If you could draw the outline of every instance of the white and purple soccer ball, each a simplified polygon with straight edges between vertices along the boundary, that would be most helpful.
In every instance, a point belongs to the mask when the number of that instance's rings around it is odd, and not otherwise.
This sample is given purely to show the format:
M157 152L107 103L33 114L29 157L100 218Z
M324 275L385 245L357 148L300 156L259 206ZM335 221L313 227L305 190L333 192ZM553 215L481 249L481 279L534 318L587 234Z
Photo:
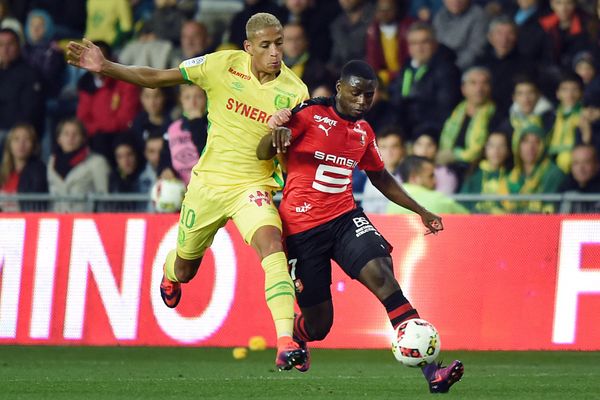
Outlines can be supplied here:
M410 319L399 325L395 332L394 338L392 342L392 351L396 359L405 366L412 367L420 367L434 362L438 356L441 348L441 344L438 332L434 326L426 320L420 319Z

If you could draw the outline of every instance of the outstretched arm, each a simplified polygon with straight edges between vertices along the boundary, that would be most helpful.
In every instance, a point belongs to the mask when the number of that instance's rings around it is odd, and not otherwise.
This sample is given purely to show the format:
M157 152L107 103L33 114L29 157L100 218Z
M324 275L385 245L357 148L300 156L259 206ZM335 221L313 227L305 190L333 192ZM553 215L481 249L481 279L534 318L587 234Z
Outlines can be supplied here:
M418 214L421 218L423 223L431 233L435 234L439 231L443 230L443 225L440 217L430 212L413 199L389 173L384 169L380 171L366 171L368 178L376 188L390 200L402 207L406 208Z
M83 39L82 43L70 42L67 48L67 60L69 64L97 73L134 84L140 86L152 88L177 85L187 83L178 68L164 70L146 67L128 66L109 61L103 55L100 49L89 40Z

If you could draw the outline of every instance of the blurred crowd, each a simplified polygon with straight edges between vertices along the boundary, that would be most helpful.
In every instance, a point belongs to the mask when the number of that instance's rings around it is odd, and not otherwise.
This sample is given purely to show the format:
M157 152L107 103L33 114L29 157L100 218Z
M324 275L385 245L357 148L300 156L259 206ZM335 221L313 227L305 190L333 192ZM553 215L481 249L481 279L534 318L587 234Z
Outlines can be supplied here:
M208 123L205 93L200 88L187 85L171 89L144 89L66 65L64 51L68 41L86 37L100 47L106 57L121 63L173 69L183 60L224 49L242 48L247 18L260 11L277 15L284 27L284 61L307 85L312 97L334 95L335 78L346 61L362 58L375 68L380 81L372 109L366 117L374 129L386 169L420 202L438 213L532 213L557 211L555 203L540 201L486 201L457 203L451 194L491 194L600 193L600 19L600 1L589 0L239 0L240 11L228 16L203 14L205 0L0 0L0 193L48 193L59 196L93 193L148 193L158 178L176 178L186 182L206 143ZM363 194L362 205L366 212L403 213L379 194L361 171L354 171L354 192ZM26 211L41 205L24 202L0 204L3 211ZM573 212L600 212L600 202L578 202ZM53 204L54 211L79 211L77 203Z

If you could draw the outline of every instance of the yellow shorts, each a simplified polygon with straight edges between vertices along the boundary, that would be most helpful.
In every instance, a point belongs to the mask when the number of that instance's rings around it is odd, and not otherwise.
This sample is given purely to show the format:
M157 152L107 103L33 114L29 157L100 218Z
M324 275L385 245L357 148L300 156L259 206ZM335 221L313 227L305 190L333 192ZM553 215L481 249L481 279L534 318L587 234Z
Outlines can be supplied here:
M270 187L252 187L240 189L232 189L220 190L195 183L193 177L185 196L180 214L177 247L177 253L182 259L193 260L203 256L206 249L210 247L217 232L229 219L233 219L246 244L250 243L255 232L262 226L274 226L281 230L282 226L280 217L273 201Z

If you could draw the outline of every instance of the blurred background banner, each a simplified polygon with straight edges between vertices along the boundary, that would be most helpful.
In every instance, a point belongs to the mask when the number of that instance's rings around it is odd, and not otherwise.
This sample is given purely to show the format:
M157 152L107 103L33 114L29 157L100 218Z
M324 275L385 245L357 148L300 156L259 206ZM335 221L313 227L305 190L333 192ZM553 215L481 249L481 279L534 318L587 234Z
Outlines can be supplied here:
M177 215L103 214L13 214L0 217L0 344L81 345L236 346L245 345L251 336L264 335L271 346L275 343L274 330L264 299L263 271L253 250L245 245L232 223L220 231L196 278L185 286L182 301L176 310L163 306L158 290L165 254L177 243ZM440 331L443 349L496 350L600 350L600 217L594 216L531 215L525 216L444 216L445 231L436 236L428 235L417 217L372 215L372 222L394 247L393 255L396 275L405 293L422 317L432 322ZM326 340L314 346L332 348L387 348L390 344L391 329L384 309L374 297L334 266L331 286L335 309L334 327Z

